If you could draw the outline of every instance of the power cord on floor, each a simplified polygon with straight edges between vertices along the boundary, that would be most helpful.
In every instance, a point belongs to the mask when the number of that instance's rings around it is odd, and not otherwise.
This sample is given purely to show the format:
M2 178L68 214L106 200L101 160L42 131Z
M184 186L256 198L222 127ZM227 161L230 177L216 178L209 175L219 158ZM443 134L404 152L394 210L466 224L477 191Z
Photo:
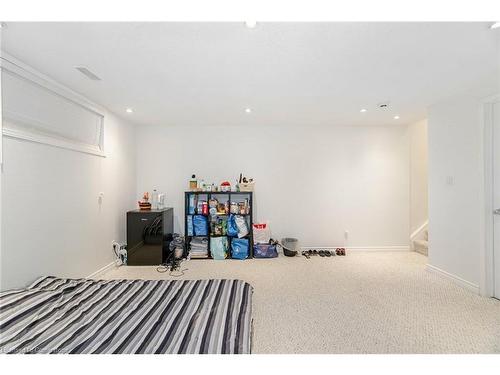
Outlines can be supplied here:
M171 265L165 264L161 264L163 265L158 266L156 270L160 273L165 273L170 270L169 275L175 277L179 277L183 276L187 270L189 269L185 268L181 270L177 268L173 268Z
M171 252L165 263L164 263L157 267L157 272L162 273L169 271L169 275L175 277L179 277L183 276L188 269L186 268L181 270L180 267L183 260L184 259L179 259L175 258L175 256L174 252Z

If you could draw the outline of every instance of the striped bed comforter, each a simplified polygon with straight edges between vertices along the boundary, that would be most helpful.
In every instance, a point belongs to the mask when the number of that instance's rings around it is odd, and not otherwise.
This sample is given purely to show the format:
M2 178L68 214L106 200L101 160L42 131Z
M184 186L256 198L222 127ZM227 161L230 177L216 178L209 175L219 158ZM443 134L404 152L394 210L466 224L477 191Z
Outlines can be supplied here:
M0 353L251 353L251 314L252 288L248 283L238 280L111 280L67 279L52 277L42 277L26 289L13 290L0 293Z

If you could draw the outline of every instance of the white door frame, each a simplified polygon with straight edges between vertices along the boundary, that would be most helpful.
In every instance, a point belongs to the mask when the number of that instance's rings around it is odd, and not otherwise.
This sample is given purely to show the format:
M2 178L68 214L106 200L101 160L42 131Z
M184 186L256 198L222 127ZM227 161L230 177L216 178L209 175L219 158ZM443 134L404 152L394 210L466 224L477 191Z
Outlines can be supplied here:
M494 254L493 231L493 129L493 104L500 101L500 95L495 95L482 100L483 104L481 114L483 149L483 185L483 204L484 210L480 222L482 241L484 245L481 249L480 256L480 294L491 298L494 294Z

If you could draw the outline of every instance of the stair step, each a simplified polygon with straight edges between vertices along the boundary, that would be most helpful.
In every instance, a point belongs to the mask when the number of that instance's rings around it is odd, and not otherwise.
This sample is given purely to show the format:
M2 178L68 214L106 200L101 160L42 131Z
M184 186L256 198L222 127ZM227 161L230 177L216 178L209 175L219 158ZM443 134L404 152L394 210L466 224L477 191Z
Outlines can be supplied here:
M428 241L426 240L416 240L412 243L414 243L414 250L424 255L428 255Z

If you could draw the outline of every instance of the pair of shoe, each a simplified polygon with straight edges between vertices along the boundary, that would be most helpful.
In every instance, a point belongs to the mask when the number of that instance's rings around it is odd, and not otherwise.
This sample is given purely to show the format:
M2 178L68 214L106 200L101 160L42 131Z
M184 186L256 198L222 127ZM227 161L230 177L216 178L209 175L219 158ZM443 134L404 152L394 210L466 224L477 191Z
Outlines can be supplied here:
M336 255L336 254L334 251L322 250L317 251L319 250L313 249L315 250L311 250L303 251L302 254L304 256L308 259L310 259L310 256L314 256L318 255L322 257L330 257Z
M344 256L346 255L346 251L345 248L337 248L335 252L336 254L336 255L340 256Z

